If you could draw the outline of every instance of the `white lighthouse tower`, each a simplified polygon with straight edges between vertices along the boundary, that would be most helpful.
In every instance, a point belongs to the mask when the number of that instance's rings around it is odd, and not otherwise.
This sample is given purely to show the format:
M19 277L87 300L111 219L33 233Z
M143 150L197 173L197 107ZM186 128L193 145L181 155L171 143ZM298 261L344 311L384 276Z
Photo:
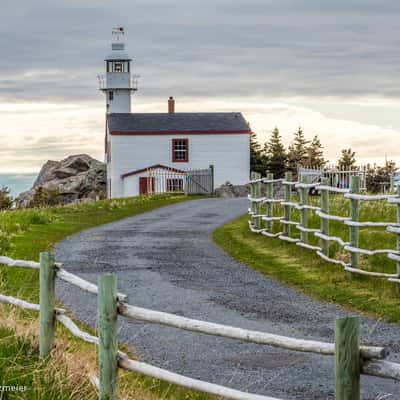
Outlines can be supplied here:
M100 90L104 92L106 97L106 107L107 113L131 113L131 92L137 91L137 75L131 75L131 59L125 50L125 44L122 40L124 33L124 27L113 28L112 35L116 38L111 45L111 51L105 59L106 65L106 74L98 75Z

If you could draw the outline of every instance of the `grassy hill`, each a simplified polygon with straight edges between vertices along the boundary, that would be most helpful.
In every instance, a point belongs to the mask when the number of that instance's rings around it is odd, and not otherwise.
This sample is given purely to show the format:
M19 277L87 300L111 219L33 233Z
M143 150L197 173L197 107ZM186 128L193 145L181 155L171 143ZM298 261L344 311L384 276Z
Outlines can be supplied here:
M38 313L25 311L9 306L0 304L0 385L16 385L27 387L24 391L0 391L0 399L64 400L69 399L97 399L97 393L87 379L88 372L96 372L96 347L73 338L62 326L57 326L57 337L56 348L49 360L38 360ZM0 213L0 254L19 259L38 260L40 252L52 249L55 243L70 235L82 230L168 205L197 198L178 195L160 195L149 197L140 197L116 200L107 200L78 205L49 208L5 211ZM183 389L152 379L129 373L121 372L120 381L121 399L138 398L145 400L167 399L182 400L206 400L210 397ZM37 270L0 266L0 293L17 297L35 303L39 302L39 274Z

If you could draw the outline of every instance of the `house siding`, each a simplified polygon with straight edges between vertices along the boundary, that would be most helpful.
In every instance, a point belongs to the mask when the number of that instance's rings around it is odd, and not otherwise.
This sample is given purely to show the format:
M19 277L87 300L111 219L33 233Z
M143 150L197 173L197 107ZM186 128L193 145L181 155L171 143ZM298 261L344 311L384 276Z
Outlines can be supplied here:
M111 161L108 165L108 176L112 181L111 198L132 196L139 195L139 176L145 176L141 174L123 179L121 175L156 164L160 164L177 169L191 169L206 168L213 163L215 173L214 178L215 188L228 181L234 184L245 184L249 177L250 159L249 150L250 142L248 134L219 134L189 135L164 134L150 136L142 135L134 136L110 135L111 145ZM184 138L189 140L189 162L172 162L172 139Z

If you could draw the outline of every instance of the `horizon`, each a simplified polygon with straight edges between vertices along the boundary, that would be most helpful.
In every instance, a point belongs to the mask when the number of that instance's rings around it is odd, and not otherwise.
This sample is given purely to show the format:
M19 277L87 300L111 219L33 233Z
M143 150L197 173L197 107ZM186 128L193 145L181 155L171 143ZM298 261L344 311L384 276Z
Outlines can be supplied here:
M70 155L84 152L99 160L103 159L105 101L98 89L96 74L104 72L104 58L112 41L111 29L117 22L125 27L127 34L124 39L133 61L133 72L141 75L138 92L132 97L132 112L166 112L168 96L175 96L177 111L241 111L262 143L276 125L279 129L287 147L299 125L309 139L318 134L324 147L325 157L332 163L339 158L341 149L351 147L356 153L358 163L383 164L386 158L400 163L400 89L395 83L398 79L400 51L396 33L400 4L388 0L383 7L372 0L325 3L309 0L275 2L255 0L243 4L238 1L206 1L201 4L174 0L167 5L159 0L139 1L134 6L125 1L119 0L112 4L91 0L82 5L76 0L54 3L47 0L40 0L33 5L26 2L19 4L6 0L7 6L0 17L0 44L4 54L0 62L0 113L2 121L0 173L35 173L49 159L59 160ZM139 17L133 21L126 16L134 12ZM15 26L24 26L24 31L18 30Z

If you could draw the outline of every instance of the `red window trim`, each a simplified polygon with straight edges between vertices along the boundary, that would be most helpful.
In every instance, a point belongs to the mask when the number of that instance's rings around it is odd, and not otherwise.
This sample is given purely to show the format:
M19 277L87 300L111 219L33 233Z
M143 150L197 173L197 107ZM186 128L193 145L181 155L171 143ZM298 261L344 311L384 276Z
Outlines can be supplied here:
M189 162L189 139L185 138L176 138L172 139L172 162ZM183 160L179 159L176 159L175 154L175 143L178 141L182 141L186 143L186 158Z

